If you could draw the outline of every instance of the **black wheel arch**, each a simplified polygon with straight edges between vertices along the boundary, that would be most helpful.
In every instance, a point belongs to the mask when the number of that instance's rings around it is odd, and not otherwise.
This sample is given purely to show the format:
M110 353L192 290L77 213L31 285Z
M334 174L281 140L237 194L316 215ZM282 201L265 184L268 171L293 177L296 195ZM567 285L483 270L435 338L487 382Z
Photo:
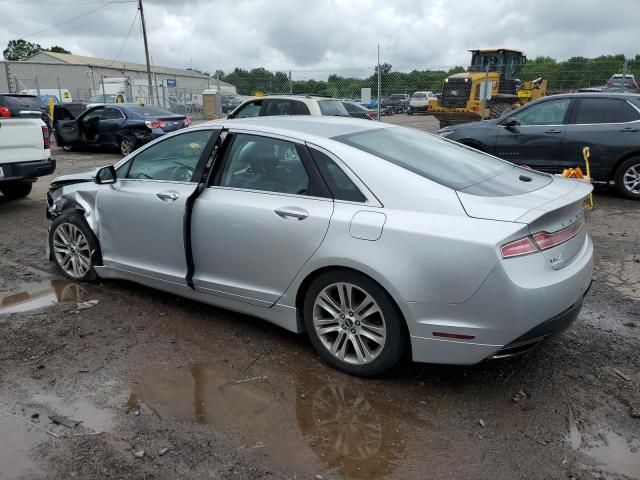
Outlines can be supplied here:
M607 180L611 181L615 180L616 173L621 164L629 159L635 157L640 157L640 150L636 150L629 152L627 152L616 161L611 168L608 173Z

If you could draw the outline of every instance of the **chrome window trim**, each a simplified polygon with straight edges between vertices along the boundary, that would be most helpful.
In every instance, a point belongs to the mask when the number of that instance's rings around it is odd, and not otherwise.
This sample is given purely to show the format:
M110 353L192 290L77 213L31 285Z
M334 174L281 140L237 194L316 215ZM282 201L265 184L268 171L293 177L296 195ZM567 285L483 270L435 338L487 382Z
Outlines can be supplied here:
M209 189L228 190L241 192L263 194L281 197L294 198L316 200L326 202L332 202L335 201L331 198L314 196L310 195L292 194L288 193L276 192L265 190L246 189L246 188L231 187L216 185L210 185L205 188Z
M195 185L199 182L189 182L170 180L147 179L127 178L119 178L116 184L122 182L144 182L157 183L168 184L189 185Z

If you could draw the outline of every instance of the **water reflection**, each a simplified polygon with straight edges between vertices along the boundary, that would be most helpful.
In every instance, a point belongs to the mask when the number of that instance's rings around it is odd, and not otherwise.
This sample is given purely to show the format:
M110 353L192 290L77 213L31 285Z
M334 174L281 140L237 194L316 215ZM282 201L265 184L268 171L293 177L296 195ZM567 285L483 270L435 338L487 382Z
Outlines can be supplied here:
M388 476L404 456L404 441L387 405L379 404L364 395L358 388L348 383L327 382L310 376L294 376L288 373L263 371L258 375L239 376L237 371L204 364L196 364L187 369L166 369L149 371L133 389L127 404L128 412L147 408L162 418L190 419L199 423L212 425L226 433L246 448L254 448L268 454L275 463L312 474L328 470L334 471L345 478L372 479Z
M13 291L6 293L0 293L0 315L14 313L31 311L59 303L81 301L86 297L86 292L79 284L60 279L42 282L25 284Z

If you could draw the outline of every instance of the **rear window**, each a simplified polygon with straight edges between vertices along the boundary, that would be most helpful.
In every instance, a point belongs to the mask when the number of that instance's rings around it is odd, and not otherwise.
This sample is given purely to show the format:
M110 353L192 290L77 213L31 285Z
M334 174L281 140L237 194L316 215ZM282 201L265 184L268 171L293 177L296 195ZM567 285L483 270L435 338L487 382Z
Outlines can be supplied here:
M320 100L318 102L321 113L325 116L350 116L341 101L335 100Z
M164 116L173 116L174 114L167 110L160 108L152 106L128 106L127 109L135 113L144 117L151 116L155 117Z
M640 113L625 101L617 99L597 98L585 98L580 99L576 114L575 124L582 124L613 123L622 123L634 121L640 119Z
M423 99L427 97L428 96L424 93L414 93L412 96L412 98L417 99Z
M456 190L465 188L515 167L509 163L417 130L397 127L389 127L333 137L333 139L379 157L424 177Z
M35 111L40 111L41 107L40 101L39 97L35 96L25 95L0 95L0 98L4 98L3 104L8 107L14 109L30 110Z

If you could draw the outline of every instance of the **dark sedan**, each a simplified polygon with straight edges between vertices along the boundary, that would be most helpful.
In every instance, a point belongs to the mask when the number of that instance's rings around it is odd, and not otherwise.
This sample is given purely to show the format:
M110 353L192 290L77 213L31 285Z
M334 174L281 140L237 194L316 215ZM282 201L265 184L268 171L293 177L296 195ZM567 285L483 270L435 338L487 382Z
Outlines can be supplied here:
M191 122L189 118L183 115L178 115L164 109L154 106L134 104L113 104L98 106L90 108L74 119L66 120L55 120L55 135L57 146L70 148L85 145L119 148L122 154L126 156L140 146L167 133L189 126Z
M376 110L370 109L359 104L354 102L346 101L341 102L351 117L364 119L375 120L377 116Z
M586 172L582 148L590 147L591 174L595 182L614 183L618 191L626 197L640 200L640 94L577 93L550 96L528 104L497 119L445 127L439 131L439 135L494 155L514 163L550 173L561 173L563 169L578 166Z

